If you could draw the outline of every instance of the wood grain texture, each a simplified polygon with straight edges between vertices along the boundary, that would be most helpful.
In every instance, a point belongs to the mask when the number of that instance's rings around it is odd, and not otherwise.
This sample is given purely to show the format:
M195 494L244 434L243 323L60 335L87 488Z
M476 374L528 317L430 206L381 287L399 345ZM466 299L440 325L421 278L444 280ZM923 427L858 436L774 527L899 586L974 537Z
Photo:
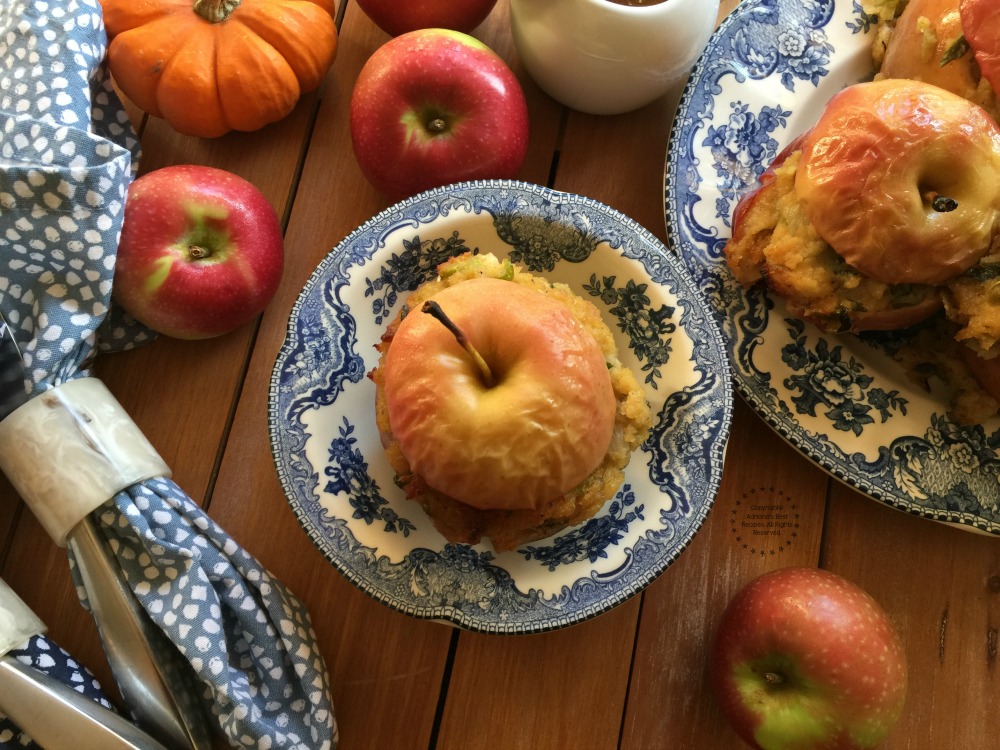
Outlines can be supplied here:
M915 517L877 503L838 483L833 489L824 538L823 566L863 586L886 610L897 625L907 653L911 687L903 719L885 746L889 750L933 750L946 747L981 750L998 747L996 709L981 698L1000 689L997 667L997 631L1000 626L1000 547L995 539Z
M463 750L467 748L613 748L617 744L628 683L628 671L640 600L635 598L591 621L549 633L520 636L492 636L464 633L460 636L437 747L441 750Z
M461 634L449 686L438 748L485 747L487 742L508 748L561 747L604 748L617 744L627 686L626 665L630 664L640 602L634 599L610 613L566 631L532 635L514 640ZM648 227L662 227L662 157L669 120L669 103L663 100L628 115L604 118L566 111L521 74L532 105L533 122L538 121L537 108L544 106L550 121L558 111L567 122L558 144L559 156L551 187L593 198L620 210L632 209L631 217ZM494 674L508 699L500 701L486 686ZM522 70L515 50L513 69ZM572 717L565 721L553 721L553 716Z
M642 613L621 747L631 749L671 746L702 749L733 747L739 742L717 709L708 680L709 656L714 632L729 600L752 578L776 567L817 565L829 478L764 426L743 401L738 398L727 456L743 456L744 460L727 460L720 489L705 525L679 559L644 592ZM789 523L779 529L758 526L765 515L773 523Z
M354 81L368 57L388 39L351 0L346 2L338 57L320 90L304 98L290 117L263 130L208 140L186 138L129 105L129 115L142 126L143 172L175 163L211 164L240 174L261 188L286 223L286 268L277 296L258 321L224 337L198 343L160 339L136 351L99 358L97 370L173 469L176 479L225 529L306 602L328 667L343 749L378 748L425 750L521 748L737 750L741 745L718 711L707 679L709 648L722 611L738 589L761 572L785 565L821 565L856 582L877 598L898 625L910 662L911 690L904 718L886 745L887 750L986 750L997 747L995 707L1000 630L1000 549L996 541L888 509L832 479L781 439L738 397L720 490L701 531L678 559L642 593L606 614L565 630L527 636L492 636L463 632L393 612L354 587L325 559L301 528L278 482L268 442L267 403L269 380L294 301L320 260L349 233L389 204L364 180L352 152L347 115ZM507 0L502 0L475 34L508 61L526 90L532 135L521 179L594 198L627 214L665 242L662 177L671 119L684 82L653 104L623 116L601 117L569 111L543 93L525 72L509 32ZM50 626L50 634L114 691L92 620L76 600L64 551L55 547L6 482L0 479L0 574ZM720 21L739 3L721 0Z
M319 553L295 519L276 477L267 437L267 395L270 373L284 337L291 305L321 259L349 233L388 204L362 176L350 146L348 111L353 83L365 61L388 38L353 4L345 12L340 49L317 115L286 232L286 271L277 296L264 314L211 505L212 514L226 528L239 529L239 540L308 605L331 677L333 698L344 746L424 748L429 744L452 633L446 626L415 621L378 604L346 581ZM393 710L373 720L372 706L393 706Z

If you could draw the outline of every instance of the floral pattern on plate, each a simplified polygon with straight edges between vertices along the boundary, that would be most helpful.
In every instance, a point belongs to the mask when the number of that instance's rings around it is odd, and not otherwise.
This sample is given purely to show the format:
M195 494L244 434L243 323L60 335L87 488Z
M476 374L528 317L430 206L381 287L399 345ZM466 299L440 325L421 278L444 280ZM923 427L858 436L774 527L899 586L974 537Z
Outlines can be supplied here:
M785 145L812 125L834 92L872 76L870 46L877 19L864 11L856 0L744 0L717 30L687 83L672 127L665 176L665 215L670 240L718 316L739 392L777 432L832 475L878 500L911 513L978 531L1000 534L1000 460L1000 419L963 428L948 419L944 395L915 386L891 356L892 343L879 336L828 335L789 316L781 302L757 289L746 291L732 278L722 251L731 233L730 218L736 203Z
M416 617L445 621L472 630L501 633L539 632L573 624L605 612L641 590L678 557L704 521L718 489L732 412L731 375L716 321L683 265L651 234L629 218L593 200L512 180L460 184L424 193L384 211L353 232L324 258L302 291L292 311L287 336L273 369L269 402L270 439L280 481L301 524L329 561L355 585L390 607ZM437 533L419 505L404 499L385 460L374 418L374 386L366 376L377 361L376 342L411 290L436 275L436 266L448 257L475 249L516 260L530 271L567 284L597 305L615 334L621 354L643 381L654 413L654 429L628 466L624 485L591 520L510 552L497 554L490 545L449 544Z

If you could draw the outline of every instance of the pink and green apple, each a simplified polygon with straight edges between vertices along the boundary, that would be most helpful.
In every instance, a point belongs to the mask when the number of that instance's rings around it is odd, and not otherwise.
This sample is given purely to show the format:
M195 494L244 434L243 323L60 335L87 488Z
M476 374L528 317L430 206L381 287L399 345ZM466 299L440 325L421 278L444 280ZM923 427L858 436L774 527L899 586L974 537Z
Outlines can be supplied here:
M757 750L869 750L883 743L902 715L907 688L907 663L902 643L888 614L867 592L841 576L819 568L786 567L763 574L746 585L730 602L719 624L712 649L710 675L721 710L741 738Z
M130 186L127 196L112 293L114 299L124 310L151 329L167 336L184 339L208 338L228 333L258 316L275 295L283 272L284 247L281 227L273 206L251 182L222 169L196 165L176 165L154 170L136 179Z

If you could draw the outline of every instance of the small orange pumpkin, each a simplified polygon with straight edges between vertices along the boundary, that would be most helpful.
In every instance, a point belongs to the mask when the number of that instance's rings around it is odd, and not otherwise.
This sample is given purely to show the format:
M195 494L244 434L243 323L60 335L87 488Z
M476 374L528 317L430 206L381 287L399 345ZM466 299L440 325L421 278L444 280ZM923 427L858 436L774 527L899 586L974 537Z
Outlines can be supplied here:
M123 94L142 110L166 120L177 132L198 137L218 137L231 130L252 131L288 116L302 94L317 88L336 56L337 37L332 0L105 0L101 0L109 42L107 57L110 73Z

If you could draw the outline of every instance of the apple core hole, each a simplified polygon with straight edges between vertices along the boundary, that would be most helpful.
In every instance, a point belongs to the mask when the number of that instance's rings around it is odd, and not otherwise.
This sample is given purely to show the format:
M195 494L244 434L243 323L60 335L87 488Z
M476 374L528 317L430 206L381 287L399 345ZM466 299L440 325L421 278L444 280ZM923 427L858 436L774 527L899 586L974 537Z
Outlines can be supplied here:
M800 687L803 683L802 677L797 667L785 657L778 655L772 655L771 657L752 666L752 670L758 683L763 685L763 688L769 692L782 692Z

